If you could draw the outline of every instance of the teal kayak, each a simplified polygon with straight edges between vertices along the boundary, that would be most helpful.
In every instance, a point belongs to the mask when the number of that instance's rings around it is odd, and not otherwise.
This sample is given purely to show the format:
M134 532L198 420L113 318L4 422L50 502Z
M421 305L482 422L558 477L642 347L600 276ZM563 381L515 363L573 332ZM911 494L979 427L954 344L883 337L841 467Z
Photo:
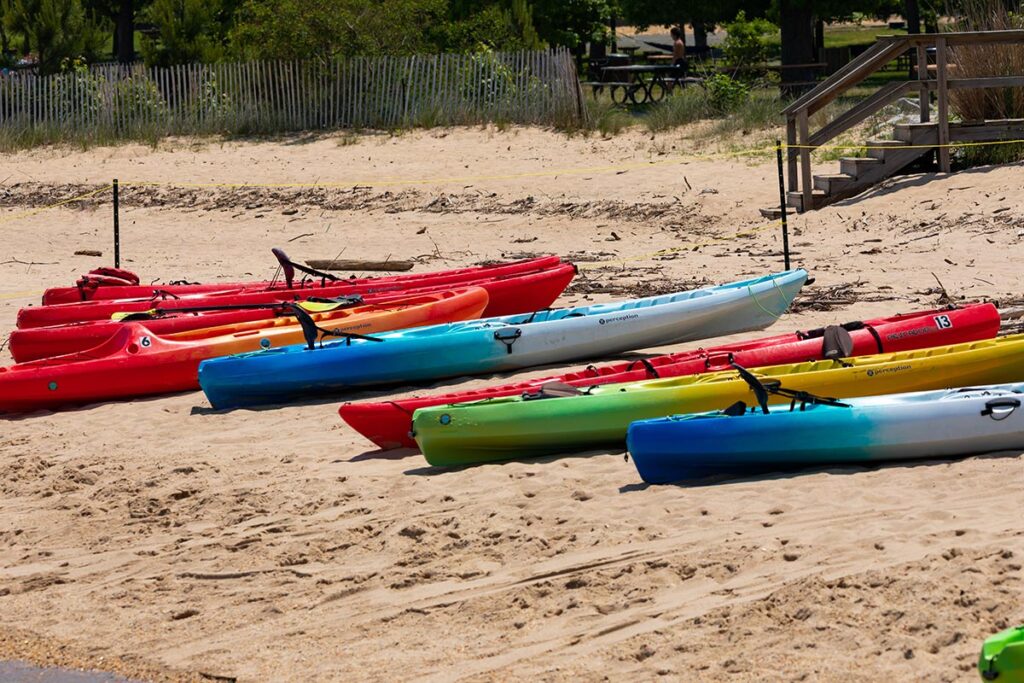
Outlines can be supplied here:
M605 447L624 447L630 423L674 414L723 410L740 400L752 406L757 400L753 390L736 369L675 378L591 387L582 390L560 387L558 392L539 391L527 396L498 398L415 410L412 434L429 464L450 466L538 456ZM752 370L762 382L786 390L822 396L851 397L940 389L947 387L1024 381L1024 334L990 340L880 355L762 367ZM788 405L792 398L779 392L768 397L773 405Z
M358 386L412 383L456 376L502 372L551 363L602 357L632 350L765 328L774 323L786 310L806 280L807 272L799 269L738 282L651 297L410 329L373 335L372 339L356 339L305 346L286 346L205 361L199 367L199 383L214 408L229 408L286 402L306 396L343 391Z
M811 403L775 408L765 414L758 406L738 407L736 411L671 416L632 423L627 434L627 448L644 482L663 483L718 474L742 474L806 467L961 456L1024 449L1024 384L1017 383L957 389L930 391L845 399L837 403Z

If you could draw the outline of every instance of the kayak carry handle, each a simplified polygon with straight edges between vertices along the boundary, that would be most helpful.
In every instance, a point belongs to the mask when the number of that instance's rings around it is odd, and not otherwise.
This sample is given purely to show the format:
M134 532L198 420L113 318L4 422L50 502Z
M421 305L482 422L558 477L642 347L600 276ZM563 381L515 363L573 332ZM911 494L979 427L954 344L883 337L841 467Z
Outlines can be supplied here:
M996 398L988 401L985 408L980 413L981 416L988 416L996 421L1000 421L1010 416L1015 410L1021 406L1021 400L1014 398Z
M504 328L494 332L493 335L494 339L506 345L508 355L512 353L512 346L522 335L522 330L519 328Z

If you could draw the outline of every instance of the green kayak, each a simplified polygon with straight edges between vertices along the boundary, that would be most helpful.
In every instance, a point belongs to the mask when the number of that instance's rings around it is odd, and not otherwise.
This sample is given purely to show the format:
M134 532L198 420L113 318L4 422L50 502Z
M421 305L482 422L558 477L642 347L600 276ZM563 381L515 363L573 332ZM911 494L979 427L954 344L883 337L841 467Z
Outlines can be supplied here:
M419 409L413 415L413 436L430 465L455 466L519 458L527 458L604 447L623 447L630 422L674 414L722 410L741 400L749 406L758 404L752 387L734 370L673 378L593 387L579 393L572 387L563 387L549 395L509 397ZM769 387L779 383L783 388L767 397L772 404L790 404L793 390L817 396L843 398L976 385L1024 381L1024 334L999 339L836 361L815 361L758 368L755 374Z
M995 681L999 683L1024 683L1024 625L1005 630L990 637L984 642L980 655L978 665L979 672L983 681Z

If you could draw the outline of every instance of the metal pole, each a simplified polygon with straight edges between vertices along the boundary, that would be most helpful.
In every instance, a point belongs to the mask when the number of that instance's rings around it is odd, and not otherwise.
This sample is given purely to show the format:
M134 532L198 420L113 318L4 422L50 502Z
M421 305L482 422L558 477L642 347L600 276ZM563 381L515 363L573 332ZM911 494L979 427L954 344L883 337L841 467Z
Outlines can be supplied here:
M118 179L113 179L113 224L114 246L114 268L120 268L120 245L119 222L119 188Z
M788 233L787 210L787 204L784 177L783 158L782 145L781 140L776 139L777 166L779 185L780 207L782 231L784 259L784 265L786 270L790 270L790 257Z

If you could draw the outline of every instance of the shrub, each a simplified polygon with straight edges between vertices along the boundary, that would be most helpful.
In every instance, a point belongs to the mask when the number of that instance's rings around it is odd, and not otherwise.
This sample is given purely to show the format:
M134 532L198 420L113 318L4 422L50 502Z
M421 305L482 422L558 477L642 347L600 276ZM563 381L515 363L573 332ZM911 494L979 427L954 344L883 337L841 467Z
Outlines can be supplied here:
M716 74L705 80L705 86L707 93L709 105L713 112L720 115L727 114L736 110L749 98L750 90L748 85L726 74Z
M1012 88L964 89L951 91L949 95L952 109L962 121L993 119L1024 119L1024 87ZM1005 76L1017 76L1024 72L1024 51L1016 44L961 45L951 49L951 62L956 64L958 78ZM1005 4L999 0L964 0L958 20L949 28L956 31L1012 30L1024 28L1024 16L1008 11ZM1007 163L1024 159L1024 145L992 145L963 148L956 151L963 163L973 165Z
M708 99L705 94L700 88L693 87L680 90L650 108L645 121L647 128L652 132L659 132L704 119L710 118L712 114Z
M771 55L773 48L773 43L771 39L780 29L764 18L747 19L744 11L740 10L733 22L727 23L724 27L727 32L723 45L723 52L727 64L733 67L743 67L765 63Z

